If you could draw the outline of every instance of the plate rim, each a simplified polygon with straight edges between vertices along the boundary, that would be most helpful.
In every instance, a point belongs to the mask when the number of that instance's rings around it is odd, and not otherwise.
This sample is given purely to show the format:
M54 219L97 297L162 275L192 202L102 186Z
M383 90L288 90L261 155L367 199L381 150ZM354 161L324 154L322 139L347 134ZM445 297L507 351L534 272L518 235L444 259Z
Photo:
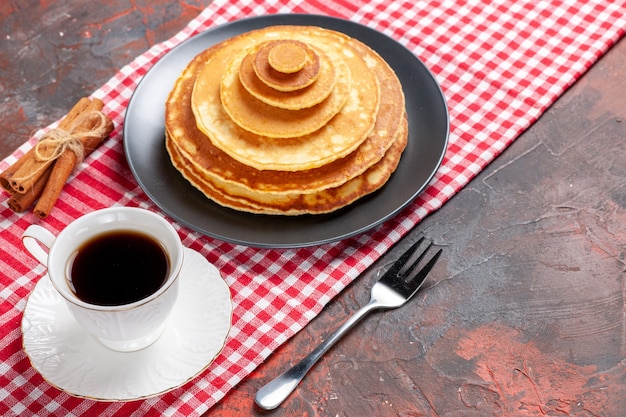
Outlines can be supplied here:
M158 59L137 84L129 100L124 118L123 141L125 155L132 174L139 185L153 203L179 223L199 233L222 241L251 247L279 249L300 248L333 243L368 231L391 219L412 202L424 191L440 167L448 146L450 130L450 119L448 106L442 88L429 68L410 50L388 35L360 23L337 17L315 14L278 14L245 17L211 27L194 35L175 46ZM276 239L263 240L238 237L210 230L179 214L154 193L154 189L145 182L133 157L129 138L131 119L143 87L159 71L161 66L167 65L167 58L173 56L186 48L191 49L192 43L207 40L203 44L205 49L221 41L236 35L272 25L305 25L305 24L323 27L353 36L384 57L386 52L377 50L369 38L375 37L377 42L388 42L412 60L426 74L436 93L439 108L445 128L439 144L436 160L426 178L402 202L375 219L369 220L362 226L320 238ZM328 215L282 216L262 215L241 212L221 206L205 197L208 205L219 211L234 212L233 216L242 218L252 216L273 219L284 217L298 218L313 217L319 220L340 218L336 223L341 224L341 212L352 211L342 209ZM353 203L349 207L365 204L377 195L378 191ZM398 76L404 89L410 80L405 80ZM200 192L185 180L193 192ZM402 167L402 161L408 159L404 154L398 167ZM409 144L407 148L411 147L411 132L409 132ZM186 67L197 51L182 67ZM356 35L345 32L359 31ZM399 70L389 63L396 73ZM388 183L393 182L393 174ZM408 121L411 125L411 115Z

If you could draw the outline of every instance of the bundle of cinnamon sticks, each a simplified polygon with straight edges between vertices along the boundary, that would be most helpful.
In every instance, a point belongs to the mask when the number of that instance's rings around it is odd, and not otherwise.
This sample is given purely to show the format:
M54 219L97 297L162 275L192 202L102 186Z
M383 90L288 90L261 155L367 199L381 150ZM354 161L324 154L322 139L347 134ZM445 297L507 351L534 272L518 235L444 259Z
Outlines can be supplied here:
M114 125L110 118L102 112L103 102L98 99L82 98L59 123L57 127L47 132L33 148L0 174L0 186L10 194L8 205L15 213L27 210L36 202L33 211L39 218L46 218L50 213L68 179L78 164L102 142L112 132Z

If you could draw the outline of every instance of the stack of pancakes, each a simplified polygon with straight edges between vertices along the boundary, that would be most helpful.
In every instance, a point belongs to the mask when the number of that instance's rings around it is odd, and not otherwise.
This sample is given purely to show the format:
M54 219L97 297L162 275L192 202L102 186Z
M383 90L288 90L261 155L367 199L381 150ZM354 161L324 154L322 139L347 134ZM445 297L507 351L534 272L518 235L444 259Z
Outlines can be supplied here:
M383 186L395 170L407 142L408 128L401 84L392 69L378 54L359 41L339 32L312 26L273 26L239 35L206 49L193 59L178 78L166 102L166 147L173 164L190 183L212 200L223 206L252 213L291 215L328 213L345 206Z

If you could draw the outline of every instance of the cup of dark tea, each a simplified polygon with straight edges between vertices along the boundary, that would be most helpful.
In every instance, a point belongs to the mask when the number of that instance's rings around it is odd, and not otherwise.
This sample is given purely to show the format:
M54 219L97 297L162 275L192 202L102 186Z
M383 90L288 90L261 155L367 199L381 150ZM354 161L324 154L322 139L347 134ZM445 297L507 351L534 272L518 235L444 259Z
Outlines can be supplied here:
M77 218L61 231L56 237L48 230L38 225L30 225L22 236L23 244L33 257L47 266L47 274L54 287L64 299L72 315L81 326L108 348L118 351L129 352L144 348L156 341L162 332L178 295L178 277L182 266L184 250L178 233L166 219L148 210L128 207L112 207L95 211Z

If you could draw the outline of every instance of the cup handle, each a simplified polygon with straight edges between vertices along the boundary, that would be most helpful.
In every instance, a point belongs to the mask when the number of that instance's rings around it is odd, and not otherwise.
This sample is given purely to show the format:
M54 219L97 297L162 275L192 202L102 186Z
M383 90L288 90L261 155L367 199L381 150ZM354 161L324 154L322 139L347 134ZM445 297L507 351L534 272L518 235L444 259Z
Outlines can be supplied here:
M30 254L37 260L47 266L48 252L52 245L55 239L54 235L46 229L38 225L30 225L24 232L22 235L22 243ZM45 246L47 250L43 250Z

